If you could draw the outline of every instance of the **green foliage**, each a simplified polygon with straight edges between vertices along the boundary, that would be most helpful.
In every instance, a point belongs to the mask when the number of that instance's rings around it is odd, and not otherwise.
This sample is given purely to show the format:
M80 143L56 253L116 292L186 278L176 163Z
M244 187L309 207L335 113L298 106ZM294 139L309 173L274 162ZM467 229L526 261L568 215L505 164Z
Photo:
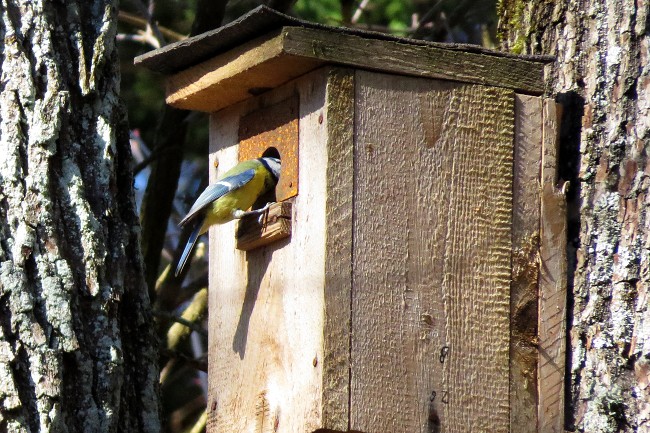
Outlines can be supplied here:
M175 0L171 1L156 1L156 19L161 25L183 34L189 34L194 21L196 5L196 0Z
M398 30L402 33L411 26L411 17L416 11L415 2L403 2L399 0L378 0L376 1L370 1L364 11L359 22L374 26L382 26L389 30Z
M127 68L131 70L127 70L123 65L122 70L121 93L129 108L129 122L131 129L135 129L139 130L145 143L152 143L153 137L164 98L164 84L161 76L154 74L147 70L132 68Z
M355 25L365 28L442 42L463 42L481 44L494 43L494 29L496 25L496 0L413 0L409 1L397 0L369 0ZM298 0L293 9L294 15L307 20L334 25L343 24L340 0ZM361 0L353 3L353 13L359 8ZM421 20L426 17L421 28L417 29ZM484 40L486 30L491 40Z
M293 8L294 15L306 20L333 25L340 25L342 22L342 16L339 0L298 0Z
M525 22L524 15L526 7L526 3L522 0L500 0L497 5L499 17L500 16L507 19L501 22L500 34L497 35L500 40L503 36L503 32L506 31L510 34L515 35L515 39L510 48L510 52L517 54L523 53L525 49L526 35L520 29L523 23Z

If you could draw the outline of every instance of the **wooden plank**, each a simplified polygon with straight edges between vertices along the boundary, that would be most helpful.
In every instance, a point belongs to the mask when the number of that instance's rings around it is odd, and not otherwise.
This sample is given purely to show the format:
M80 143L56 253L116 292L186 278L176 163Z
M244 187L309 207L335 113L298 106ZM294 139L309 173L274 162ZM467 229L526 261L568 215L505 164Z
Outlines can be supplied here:
M325 304L323 378L323 427L333 430L349 431L350 389L350 367L351 296L352 286L352 208L353 186L354 73L348 70L334 69L328 77L326 118L322 120L327 126L327 198L326 207L327 223L326 230L325 287Z
M543 132L541 220L539 299L539 386L538 429L539 433L564 433L565 374L567 270L566 245L567 237L566 201L563 192L557 186L558 144L558 110L553 100L545 99L543 106Z
M305 74L323 63L317 60L287 55L284 51L284 35L273 32L188 69L170 76L166 79L166 103L177 108L208 112L213 112L250 98Z
M327 63L414 76L445 79L462 82L483 84L513 89L523 93L540 94L544 92L544 63L524 59L504 57L477 52L467 52L426 45L413 45L392 41L375 39L325 30L296 27L284 27L279 34L275 33L254 40L205 62L169 77L167 81L167 103L178 108L210 112L218 110L258 94L266 89L273 88Z
M153 71L165 74L170 74L181 71L198 64L228 50L241 45L246 42L281 28L295 19L264 5L260 5L256 8L222 26L188 38L184 40L168 44L156 50L147 52L134 59L134 64L146 67Z
M365 38L354 35L342 34L314 29L295 27L286 27L282 30L285 37L284 51L290 54L317 59L326 62L385 72L489 85L508 88L525 93L541 94L544 90L544 64L516 58L507 58L478 53L452 50L431 46L410 45L397 42Z
M235 249L234 223L213 227L210 232L210 277L208 431L233 433L264 432L290 433L311 432L322 427L324 294L325 274L326 219L327 129L319 119L324 115L327 71L316 72L257 98L211 115L211 158L219 160L218 170L222 172L237 163L238 122L240 118L260 108L273 105L296 93L300 96L299 131L300 194L295 197L292 240L287 240L247 252Z
M236 233L237 241L236 246L238 250L248 251L285 239L291 236L292 203L288 202L279 202L273 204L263 216L261 223L258 216L249 216L244 218L239 222Z
M510 301L511 329L510 354L510 433L535 433L537 428L537 346L539 253L540 181L542 138L542 98L528 95L515 95L515 132L513 198L512 255L512 279Z
M514 122L514 93L509 90L358 71L356 80L354 221L352 325L351 430L367 432L509 432L509 312Z

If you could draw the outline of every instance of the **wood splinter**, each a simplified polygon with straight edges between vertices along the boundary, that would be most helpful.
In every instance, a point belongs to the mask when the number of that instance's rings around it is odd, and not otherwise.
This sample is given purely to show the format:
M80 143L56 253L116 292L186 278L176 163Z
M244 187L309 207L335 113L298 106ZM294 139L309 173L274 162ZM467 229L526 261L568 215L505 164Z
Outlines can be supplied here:
M263 216L260 222L257 216L244 217L239 223L236 233L236 248L240 250L247 251L266 245L291 236L291 228L292 204L289 202L281 202L273 204Z

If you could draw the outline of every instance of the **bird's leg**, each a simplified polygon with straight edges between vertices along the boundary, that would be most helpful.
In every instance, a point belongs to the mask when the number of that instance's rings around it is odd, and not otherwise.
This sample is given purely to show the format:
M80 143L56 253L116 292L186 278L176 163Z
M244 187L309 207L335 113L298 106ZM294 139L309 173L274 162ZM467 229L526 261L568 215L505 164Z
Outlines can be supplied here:
M274 204L273 202L269 202L263 207L259 209L248 211L243 211L239 209L233 211L232 214L235 219L241 219L241 218L253 215L260 215L260 219L262 217L264 213L268 211L272 204Z

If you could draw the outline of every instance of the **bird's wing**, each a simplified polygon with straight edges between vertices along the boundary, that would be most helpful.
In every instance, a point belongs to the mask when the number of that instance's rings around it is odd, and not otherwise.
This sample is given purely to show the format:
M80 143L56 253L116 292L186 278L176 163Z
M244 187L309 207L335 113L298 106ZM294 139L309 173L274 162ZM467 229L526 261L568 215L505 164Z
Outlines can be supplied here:
M183 269L196 242L199 236L200 232L204 220L204 216L195 223L195 226L187 241L186 245L177 265L175 276L178 276Z
M196 214L205 208L213 202L227 193L243 186L247 183L255 176L255 169L249 169L240 173L229 176L220 180L214 184L208 186L201 194L188 212L188 214L180 221L179 225L183 225L193 218Z

